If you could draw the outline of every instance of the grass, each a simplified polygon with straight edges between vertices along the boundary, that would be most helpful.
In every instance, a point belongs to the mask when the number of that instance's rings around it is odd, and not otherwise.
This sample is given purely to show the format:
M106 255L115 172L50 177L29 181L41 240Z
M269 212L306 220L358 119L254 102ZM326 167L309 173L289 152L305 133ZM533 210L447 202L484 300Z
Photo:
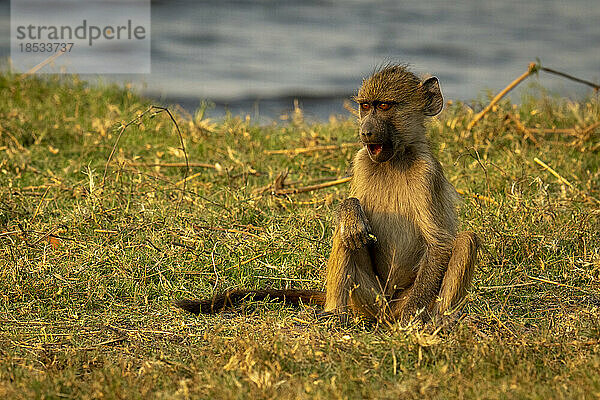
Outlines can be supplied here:
M428 129L448 178L464 195L460 212L463 228L474 230L485 244L467 305L468 316L449 333L371 326L357 321L343 327L316 320L314 307L295 309L275 303L249 303L223 315L193 317L173 308L173 298L209 296L216 290L237 287L284 287L320 289L330 245L336 207L346 195L346 184L296 195L278 197L258 192L286 168L297 187L345 175L356 147L292 155L270 154L264 151L356 142L356 125L352 118L335 118L323 123L307 123L299 110L283 122L261 127L244 115L211 122L202 109L192 116L175 112L190 162L210 163L211 168L194 167L182 193L185 168L142 165L185 162L175 126L165 113L149 112L124 130L103 182L104 168L122 125L149 108L151 102L120 88L90 86L74 78L21 78L5 73L0 76L0 398L217 398L221 399L268 398L440 398L541 398L600 398L600 215L599 128L583 134L581 129L599 120L600 104L597 97L571 102L533 90L518 107L504 100L469 132L465 128L475 112L466 104L451 104ZM570 134L534 133L530 139L504 118L510 112L528 128L579 128ZM573 186L566 185L533 160L538 158ZM484 102L471 105L478 112Z

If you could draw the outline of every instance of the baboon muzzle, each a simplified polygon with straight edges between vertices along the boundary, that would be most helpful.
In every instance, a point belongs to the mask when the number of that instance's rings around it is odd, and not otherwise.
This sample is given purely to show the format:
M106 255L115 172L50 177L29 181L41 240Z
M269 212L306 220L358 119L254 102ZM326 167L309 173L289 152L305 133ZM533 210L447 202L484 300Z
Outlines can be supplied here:
M360 139L366 148L371 159L376 162L385 162L392 158L394 154L394 148L389 136L384 122L376 119L373 117L369 117L361 124L360 135Z
M386 122L387 121L382 120L374 115L368 115L362 122L360 128L360 138L363 143L382 143L389 140L388 128Z

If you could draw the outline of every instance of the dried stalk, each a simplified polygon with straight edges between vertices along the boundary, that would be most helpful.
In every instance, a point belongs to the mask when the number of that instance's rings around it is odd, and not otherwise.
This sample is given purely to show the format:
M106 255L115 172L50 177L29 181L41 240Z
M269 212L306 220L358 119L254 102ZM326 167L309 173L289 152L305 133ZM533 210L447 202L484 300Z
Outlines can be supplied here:
M307 186L298 188L284 189L274 190L272 194L279 195L289 195L301 193L308 192L325 188L345 183L351 180L353 177L345 177L320 184Z
M175 186L179 186L183 185L185 186L187 182L192 180L196 178L201 175L202 175L202 172L199 172L192 175L188 176L181 180L176 183Z
M528 278L537 281L544 283L576 290L577 290L586 294L591 294L590 292L584 289L574 286L557 282L549 280L542 278L527 275Z
M495 205L498 205L498 201L497 203L493 198L479 194L475 193L469 193L470 196L478 200L482 200L486 201ZM461 189L456 189L457 193L458 193L463 196L468 193Z
M58 51L30 69L19 76L18 80L22 79L26 77L35 73L42 68L67 52L67 50L65 49L60 49L62 50Z
M558 75L577 82L585 84L594 88L597 92L600 88L600 85L594 83L550 68L544 67L539 63L530 63L527 71L515 80L493 98L486 108L476 115L467 126L467 130L471 130L476 123L483 118L483 116L493 108L493 106L515 87L525 79L531 75L541 70L550 73Z
M313 146L309 147L290 149L266 150L264 150L264 153L269 155L278 154L294 155L308 153L313 152L324 151L339 150L345 148L356 147L359 143L343 143L339 145Z
M538 71L538 65L535 63L530 63L527 71L517 78L493 98L491 102L479 113L475 115L475 116L467 126L467 130L471 130L476 123L488 112L508 93L513 89L520 83L532 74Z
M597 121L597 122L587 127L582 130L582 136L584 136L584 137L593 132L596 128L600 127L600 121Z
M563 134L576 135L576 130L573 128L535 128L529 127L526 129L530 132L543 134L547 134L556 133Z
M131 162L127 161L128 165L136 167L154 167L156 166L165 168L186 167L192 168L196 167L203 168L218 169L218 167L213 164L193 162L185 163L151 163L135 162Z
M557 71L553 69L545 67L539 66L539 69L546 72L557 75L561 76L579 83L585 84L593 88L597 91L600 89L600 85L594 83L568 74L563 72Z
M572 184L559 174L553 169L545 163L536 157L534 157L534 161L548 171L557 178L563 183L570 187L572 189L574 189L574 186Z
M517 116L511 113L507 113L507 118L511 120L519 131L524 134L524 137L530 140L535 144L537 145L539 144L537 140L531 133L528 129L528 128L524 126Z
M526 127L525 129L530 132L544 134L550 134L554 133L559 134L567 134L573 136L581 137L585 137L591 133L600 126L600 120L586 127L581 129L575 128L538 128Z
M265 186L263 186L253 190L253 194L260 194L269 191L273 194L275 194L279 191L284 190L284 186L290 186L300 184L304 182L300 181L284 182L288 175L288 170L286 169L279 173L273 182ZM314 183L327 182L331 178L317 178L308 180L305 184Z
M223 228L219 227L207 226L203 226L194 224L193 227L198 230L207 230L225 232L229 233L233 233L244 234L258 239L262 239L260 236L250 232L236 229Z

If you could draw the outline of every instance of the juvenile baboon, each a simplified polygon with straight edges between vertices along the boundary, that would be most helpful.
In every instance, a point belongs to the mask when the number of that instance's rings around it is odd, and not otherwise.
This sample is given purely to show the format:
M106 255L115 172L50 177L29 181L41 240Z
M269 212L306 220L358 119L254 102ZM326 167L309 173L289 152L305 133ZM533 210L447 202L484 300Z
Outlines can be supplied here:
M255 299L276 298L292 303L301 302L323 304L325 312L342 315L351 312L382 321L406 323L414 318L424 321L443 316L463 299L470 284L477 254L478 240L473 232L458 232L455 205L459 195L445 177L441 166L432 153L426 136L425 117L439 114L443 107L443 100L437 77L431 77L422 81L402 65L390 65L379 70L364 81L355 99L359 107L359 134L363 147L354 158L350 197L341 204L330 257L327 266L326 291L278 290L247 291L235 290L204 301L185 300L177 302L180 307L197 314L218 311L253 292Z

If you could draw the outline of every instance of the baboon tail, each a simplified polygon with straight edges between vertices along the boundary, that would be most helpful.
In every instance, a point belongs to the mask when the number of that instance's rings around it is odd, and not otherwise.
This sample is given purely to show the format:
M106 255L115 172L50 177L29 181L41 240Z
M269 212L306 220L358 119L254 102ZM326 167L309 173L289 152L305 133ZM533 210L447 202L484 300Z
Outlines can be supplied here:
M200 300L183 299L173 302L176 306L194 314L213 314L238 304L248 297L250 297L254 300L274 299L279 300L287 304L297 305L301 303L310 304L324 305L325 301L325 292L313 290L277 290L273 289L257 290L246 290L236 289L216 295L212 299Z

